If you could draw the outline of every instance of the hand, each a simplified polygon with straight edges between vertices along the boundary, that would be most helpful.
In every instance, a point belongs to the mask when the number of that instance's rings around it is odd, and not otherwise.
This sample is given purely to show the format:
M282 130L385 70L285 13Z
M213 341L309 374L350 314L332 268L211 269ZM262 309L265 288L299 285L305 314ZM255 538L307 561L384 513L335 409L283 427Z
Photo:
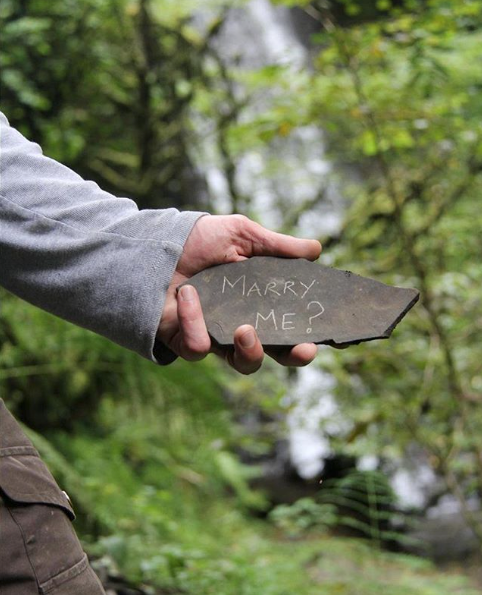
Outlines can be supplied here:
M177 355L189 361L201 360L210 352L216 353L227 360L230 365L240 373L249 374L258 370L263 360L264 351L254 328L249 325L240 326L234 333L234 348L221 348L212 346L206 327L198 295L194 287L189 285L182 287L178 293L176 288L197 273L211 266L244 260L252 256L273 256L314 260L320 255L321 247L319 241L300 239L270 231L240 214L227 216L205 216L198 219L188 238L167 293L164 309L157 336L166 345ZM267 350L268 354L281 364L289 366L302 366L312 362L317 352L316 344L307 343L277 350Z

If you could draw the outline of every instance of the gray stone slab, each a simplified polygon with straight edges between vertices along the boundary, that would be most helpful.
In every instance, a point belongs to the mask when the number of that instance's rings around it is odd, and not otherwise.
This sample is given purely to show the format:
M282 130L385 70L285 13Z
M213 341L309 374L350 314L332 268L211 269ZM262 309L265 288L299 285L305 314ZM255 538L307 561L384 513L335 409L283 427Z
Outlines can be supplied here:
M199 294L208 331L213 339L221 345L232 345L234 330L242 324L249 324L255 327L264 346L289 346L306 342L342 346L377 339L388 338L395 327L420 297L418 290L393 287L349 272L320 265L304 259L287 259L271 257L254 257L241 262L221 265L204 270L186 282L195 286Z

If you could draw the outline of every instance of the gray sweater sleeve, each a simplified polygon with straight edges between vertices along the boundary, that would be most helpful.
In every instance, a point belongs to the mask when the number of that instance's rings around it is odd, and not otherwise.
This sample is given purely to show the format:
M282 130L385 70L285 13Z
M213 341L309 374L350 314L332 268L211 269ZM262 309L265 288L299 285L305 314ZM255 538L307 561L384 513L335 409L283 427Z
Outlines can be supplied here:
M26 140L20 133L10 127L5 117L0 114L0 285L29 302L76 324L91 330L158 363L167 363L174 359L169 351L156 343L156 333L162 312L167 289L187 238L194 224L202 214L197 212L180 212L173 208L162 210L139 210L134 202L125 198L118 198L100 189L97 184L84 180L68 168L44 156L39 146Z

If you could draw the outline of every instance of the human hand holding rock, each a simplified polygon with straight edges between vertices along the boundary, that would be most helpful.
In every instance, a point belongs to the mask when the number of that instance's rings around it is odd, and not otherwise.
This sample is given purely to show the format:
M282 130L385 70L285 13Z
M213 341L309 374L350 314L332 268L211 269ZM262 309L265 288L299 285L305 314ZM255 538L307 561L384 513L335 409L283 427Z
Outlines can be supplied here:
M169 287L157 337L177 355L188 361L195 361L204 358L208 353L213 352L224 358L234 369L243 374L250 374L258 370L264 358L264 351L254 328L249 325L241 325L234 333L234 348L222 348L213 345L207 331L198 294L193 286L185 285L177 292L177 287L202 270L215 265L241 261L253 256L273 256L316 260L321 253L321 244L315 240L301 239L271 231L241 215L204 216L197 221L188 238ZM288 366L304 366L314 359L317 349L313 343L303 343L287 349L265 350L268 354L281 364Z

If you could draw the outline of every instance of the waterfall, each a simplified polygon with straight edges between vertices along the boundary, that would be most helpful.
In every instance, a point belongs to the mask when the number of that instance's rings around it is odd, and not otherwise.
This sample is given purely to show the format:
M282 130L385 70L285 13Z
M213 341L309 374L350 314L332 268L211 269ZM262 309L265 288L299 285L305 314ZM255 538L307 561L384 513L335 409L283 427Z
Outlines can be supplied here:
M274 141L271 147L264 147L261 151L247 151L238 162L236 169L236 184L241 194L251 198L251 207L261 222L268 227L279 227L283 220L276 206L276 198L289 205L298 204L316 197L322 188L327 187L324 198L317 210L318 216L313 217L313 213L302 216L296 232L307 237L316 237L337 232L341 225L343 213L343 203L335 185L328 182L331 165L325 154L325 144L322 131L315 124L298 128L285 137ZM253 0L240 8L230 9L216 41L218 51L227 65L235 63L237 68L248 71L271 65L282 66L293 73L309 69L309 52L297 37L291 23L291 13L286 7L274 6L267 0ZM227 181L219 168L215 156L203 163L211 195L215 198L218 212L226 212L230 206L225 199L229 194ZM270 101L270 97L256 97L244 111L245 120L256 114ZM273 174L269 167L275 160L284 164ZM205 155L212 155L212 148L206 147Z
M316 217L311 213L300 218L297 233L305 237L317 237L324 234L336 233L341 225L343 205L335 187L326 183L332 168L325 155L323 132L314 125L297 129L288 136L275 143L275 147L247 152L237 165L236 182L242 194L252 197L252 207L263 224L269 227L278 227L282 219L274 203L280 195L289 204L299 204L316 196L321 187L328 185L329 189ZM309 52L297 37L292 26L290 11L284 7L275 7L267 0L252 0L242 8L230 10L218 40L220 52L227 63L237 63L241 68L252 69L270 65L281 65L292 71L309 68ZM332 377L312 366L299 370L289 398L296 404L287 419L289 450L292 463L302 477L313 477L322 470L323 458L330 454L329 440L320 433L320 422L335 412L336 405L330 391L333 385ZM227 184L218 168L209 167L208 178L212 193L220 198L219 206L223 207L222 195L226 195ZM269 163L274 153L277 160L283 163L274 176L269 173ZM248 108L254 111L259 108L256 103Z
M327 188L324 198L314 214L312 210L300 219L295 233L303 237L318 237L322 235L335 235L340 229L344 213L344 205L336 184L330 181L333 167L327 158L323 133L317 126L309 125L295 130L285 137L260 150L246 152L237 164L236 183L242 194L252 197L251 207L262 223L268 227L277 227L283 222L275 201L281 197L286 204L298 204L315 197L324 184ZM242 7L229 9L226 19L216 41L218 51L225 62L242 69L251 70L271 65L279 65L294 72L310 68L309 48L296 36L289 8L273 5L267 0L253 0ZM332 393L334 382L333 377L314 366L309 366L299 370L287 397L293 406L287 418L287 429L291 462L301 477L308 479L317 475L323 470L324 460L331 454L329 441L323 432L334 434L345 432L349 424L349 420L333 421L339 419L337 405ZM419 452L403 461L399 461L391 476L392 485L402 506L424 506L434 487L435 477ZM209 187L219 212L228 212L229 187L211 146L207 144L204 151L205 161L200 164L206 174ZM358 469L372 469L378 466L380 460L367 454L358 461ZM246 108L247 118L263 107L270 98L259 97ZM284 164L273 173L269 166L273 157ZM330 256L324 255L325 264Z

